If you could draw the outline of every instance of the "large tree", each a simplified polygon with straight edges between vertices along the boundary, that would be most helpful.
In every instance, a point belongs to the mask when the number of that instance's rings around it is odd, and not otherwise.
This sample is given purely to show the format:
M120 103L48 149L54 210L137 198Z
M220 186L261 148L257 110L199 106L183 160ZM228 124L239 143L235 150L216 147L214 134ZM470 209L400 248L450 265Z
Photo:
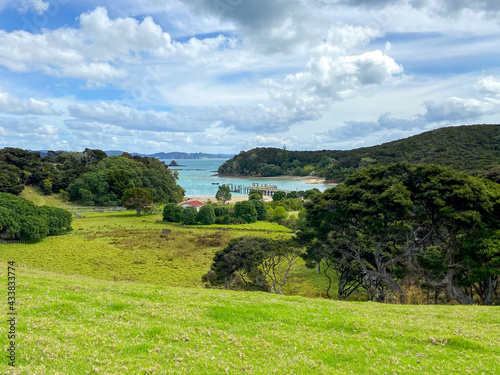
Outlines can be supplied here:
M414 166L399 163L388 166L379 165L368 168L349 177L343 185L312 196L307 208L307 225L314 230L315 236L321 243L334 249L337 261L347 261L362 273L364 288L378 301L383 301L388 292L404 296L401 280L411 274L418 277L433 287L446 289L451 297L464 304L470 304L474 302L465 292L465 287L479 281L478 273L472 271L477 267L472 260L478 258L479 247L467 245L466 239L475 239L482 242L499 227L499 190L494 185L442 166L426 165ZM489 246L490 257L499 253L500 249ZM499 273L498 267L482 277L488 278ZM471 275L476 277L473 283Z
M236 289L243 288L248 290L257 288L267 292L282 294L282 289L293 267L298 260L301 253L301 248L294 240L286 241L274 240L258 237L240 237L230 241L226 248L217 252L213 260L210 271L202 279L214 286L224 285L226 289L233 285Z
M145 189L136 187L129 189L125 190L121 198L123 206L130 210L135 210L138 217L142 211L144 211L152 205L154 201L153 193Z

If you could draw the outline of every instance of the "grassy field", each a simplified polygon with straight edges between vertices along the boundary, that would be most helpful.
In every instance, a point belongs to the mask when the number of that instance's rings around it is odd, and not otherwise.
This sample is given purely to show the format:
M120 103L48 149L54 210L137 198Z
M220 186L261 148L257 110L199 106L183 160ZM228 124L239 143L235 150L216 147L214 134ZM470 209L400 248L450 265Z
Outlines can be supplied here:
M70 275L81 275L103 280L126 281L171 286L203 288L201 278L209 269L215 252L225 247L231 239L240 236L258 236L276 238L287 238L291 236L291 230L277 224L265 222L233 226L185 226L177 224L167 224L161 221L161 215L146 215L137 217L133 211L85 214L85 218L74 218L73 223L74 232L63 236L49 237L38 243L30 244L1 245L0 261L14 260L20 264L28 267ZM324 296L326 289L326 278L305 267L303 263L298 264L283 290L285 294L291 294L315 297ZM171 229L171 233L166 239L161 236L163 229Z
M0 373L12 375L135 374L448 374L500 374L500 309L494 307L468 306L413 306L331 301L272 295L267 293L177 288L121 282L100 281L88 278L62 275L23 268L17 270L17 368L8 368L6 354L0 357ZM1 334L1 344L7 349L6 334ZM6 274L5 263L1 271Z
M37 187L33 186L26 186L22 192L21 192L20 196L31 201L35 204L40 206L45 205L55 207L66 207L77 206L71 203L62 201L59 194L53 194L49 196L43 194Z

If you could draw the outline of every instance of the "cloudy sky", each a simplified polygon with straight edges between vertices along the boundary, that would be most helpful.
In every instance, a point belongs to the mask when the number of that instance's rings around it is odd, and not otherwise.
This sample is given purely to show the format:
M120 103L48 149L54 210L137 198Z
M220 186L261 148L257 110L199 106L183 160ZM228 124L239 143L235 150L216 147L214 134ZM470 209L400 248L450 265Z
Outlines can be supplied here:
M331 149L348 149L378 144L446 126L482 123L500 123L500 2L496 0L100 0L0 0L0 146L35 149L81 150L85 147L146 153L169 151L236 153L255 147L284 147L300 150Z

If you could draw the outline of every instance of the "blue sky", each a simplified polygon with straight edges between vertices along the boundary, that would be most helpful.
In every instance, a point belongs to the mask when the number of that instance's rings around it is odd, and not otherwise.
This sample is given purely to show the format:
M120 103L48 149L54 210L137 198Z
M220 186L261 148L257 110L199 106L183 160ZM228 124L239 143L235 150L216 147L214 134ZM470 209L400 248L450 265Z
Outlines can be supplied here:
M461 2L449 0L193 0L123 0L119 2L108 0L0 0L0 147L17 147L31 149L82 150L86 147L144 153L177 151L234 153L256 147L283 147L299 150L348 149L378 144L441 127L481 123L500 124L500 3L488 0Z

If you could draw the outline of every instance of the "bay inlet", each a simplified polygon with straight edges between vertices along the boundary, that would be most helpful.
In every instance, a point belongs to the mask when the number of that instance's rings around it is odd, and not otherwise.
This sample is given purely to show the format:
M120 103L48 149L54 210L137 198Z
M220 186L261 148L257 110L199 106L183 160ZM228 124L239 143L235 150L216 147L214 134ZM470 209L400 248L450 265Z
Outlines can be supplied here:
M214 197L220 185L227 184L250 186L254 183L261 185L276 185L279 190L293 190L297 191L318 188L321 192L333 185L318 183L310 183L312 179L305 178L301 179L281 177L277 178L268 178L250 177L246 178L236 177L223 177L215 176L220 165L221 165L228 159L180 159L175 160L180 166L168 168L178 171L179 177L178 184L186 190L186 197ZM245 193L231 193L236 196L243 196L248 195ZM160 159L168 165L173 160Z

